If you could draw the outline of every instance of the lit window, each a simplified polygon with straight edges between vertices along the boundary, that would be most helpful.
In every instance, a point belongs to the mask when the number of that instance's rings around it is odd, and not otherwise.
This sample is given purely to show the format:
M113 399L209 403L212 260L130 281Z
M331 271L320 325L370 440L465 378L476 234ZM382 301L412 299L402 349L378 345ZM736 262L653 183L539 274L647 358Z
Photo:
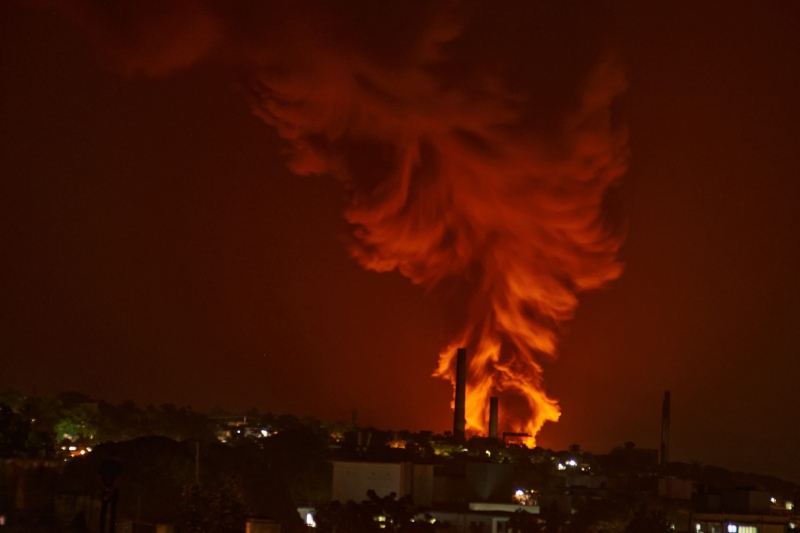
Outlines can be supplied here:
M738 529L736 525L734 524L728 524L727 528L727 532L730 533L738 533Z

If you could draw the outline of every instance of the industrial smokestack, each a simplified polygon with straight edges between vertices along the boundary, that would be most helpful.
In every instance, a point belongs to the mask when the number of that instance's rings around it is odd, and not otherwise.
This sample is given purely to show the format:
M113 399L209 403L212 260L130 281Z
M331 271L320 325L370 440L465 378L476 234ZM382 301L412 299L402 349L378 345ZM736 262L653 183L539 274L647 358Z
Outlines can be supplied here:
M670 420L670 391L665 391L662 408L662 427L661 438L660 461L660 465L666 465L669 461L669 442Z
M456 440L465 441L465 427L466 423L465 418L466 388L466 375L467 371L466 348L459 348L457 351L457 358L455 390L453 435Z
M489 438L494 439L498 439L498 397L494 396L490 397L489 418Z

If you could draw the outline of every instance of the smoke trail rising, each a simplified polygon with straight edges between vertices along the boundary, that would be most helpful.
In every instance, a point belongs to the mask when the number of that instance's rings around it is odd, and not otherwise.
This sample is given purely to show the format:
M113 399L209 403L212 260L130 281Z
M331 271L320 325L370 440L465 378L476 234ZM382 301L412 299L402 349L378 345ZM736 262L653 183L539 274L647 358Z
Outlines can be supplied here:
M356 238L350 252L365 268L377 271L397 270L416 284L432 286L452 277L469 278L472 291L468 316L462 330L441 353L436 375L453 380L455 349L467 345L472 353L468 375L467 423L471 429L485 431L485 412L489 395L515 396L514 412L503 421L509 429L535 435L546 421L556 421L560 413L556 402L546 396L542 381L541 358L555 355L558 326L574 316L579 292L600 287L622 272L616 256L620 243L604 226L601 215L605 191L625 170L627 155L625 132L613 125L610 106L626 86L620 65L607 58L595 65L575 91L575 105L545 127L528 116L532 103L526 94L509 90L500 78L474 78L461 85L450 83L438 74L447 71L447 45L461 37L459 24L443 18L423 33L403 64L379 65L365 56L324 57L310 70L259 78L255 111L266 122L274 126L294 146L293 170L300 174L335 174L352 188L352 199L346 214Z
M607 189L626 171L627 133L613 121L612 105L626 87L622 69L597 36L594 13L582 14L580 6L511 2L504 11L448 2L356 2L336 7L300 1L241 6L186 2L182 11L146 2L130 14L102 12L83 2L68 2L69 11L89 28L124 28L122 35L106 30L92 31L124 73L158 75L208 58L233 62L249 70L248 86L254 112L292 146L290 167L296 174L333 175L347 185L351 199L345 215L354 230L350 252L367 270L398 271L416 284L432 287L457 278L471 291L464 323L441 353L435 375L453 380L455 347L469 347L467 428L483 432L489 395L504 396L504 428L536 435L545 422L559 419L559 406L544 391L542 362L556 355L559 327L574 316L580 292L598 288L619 276L622 269L616 258L621 241L603 223L603 202Z

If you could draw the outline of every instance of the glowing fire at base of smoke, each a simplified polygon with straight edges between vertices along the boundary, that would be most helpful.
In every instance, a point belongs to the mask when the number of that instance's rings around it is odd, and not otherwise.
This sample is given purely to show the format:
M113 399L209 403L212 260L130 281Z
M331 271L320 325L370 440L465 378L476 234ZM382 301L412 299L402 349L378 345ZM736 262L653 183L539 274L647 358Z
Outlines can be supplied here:
M561 414L557 401L550 399L543 390L540 378L541 368L534 361L530 362L533 372L516 373L512 366L500 364L501 343L497 341L485 340L481 344L479 349L468 358L466 404L465 413L468 436L486 436L488 432L488 417L489 399L493 396L515 397L528 405L523 408L531 413L529 417L507 416L503 430L507 432L527 434L531 436L522 440L525 445L532 448L536 445L536 436L546 422L557 422ZM455 385L455 375L452 369L458 344L453 344L440 354L439 367L434 375L448 379Z

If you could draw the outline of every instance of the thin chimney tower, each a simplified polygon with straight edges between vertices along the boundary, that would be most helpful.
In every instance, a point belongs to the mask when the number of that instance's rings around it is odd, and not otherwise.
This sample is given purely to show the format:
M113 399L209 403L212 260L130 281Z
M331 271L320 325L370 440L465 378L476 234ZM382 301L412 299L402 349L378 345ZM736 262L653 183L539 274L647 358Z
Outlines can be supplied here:
M457 351L455 392L454 409L454 416L453 435L456 440L465 441L465 425L466 379L467 368L466 353L466 348L459 348Z
M665 391L662 408L662 429L661 434L660 465L666 465L669 461L669 443L670 421L670 391Z
M489 438L494 439L498 439L498 397L494 396L490 397L489 418Z

